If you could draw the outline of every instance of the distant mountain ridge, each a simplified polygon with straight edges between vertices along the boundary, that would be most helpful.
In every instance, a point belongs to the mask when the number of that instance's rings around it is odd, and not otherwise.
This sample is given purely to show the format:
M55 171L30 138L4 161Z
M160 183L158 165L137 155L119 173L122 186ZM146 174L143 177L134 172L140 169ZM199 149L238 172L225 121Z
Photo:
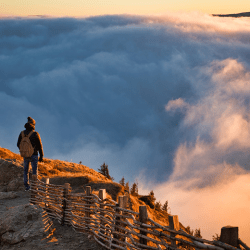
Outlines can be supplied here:
M226 17L237 17L235 18L240 17L250 17L250 12L241 12L243 13L229 14L213 14L213 16Z

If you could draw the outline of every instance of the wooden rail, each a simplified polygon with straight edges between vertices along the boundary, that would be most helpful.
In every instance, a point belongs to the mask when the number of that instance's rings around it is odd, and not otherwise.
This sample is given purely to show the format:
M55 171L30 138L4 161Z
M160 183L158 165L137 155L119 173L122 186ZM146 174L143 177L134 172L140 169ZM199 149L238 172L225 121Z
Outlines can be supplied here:
M127 209L128 196L120 196L117 202L113 200L106 198L106 190L102 189L99 192L99 196L92 194L91 187L88 186L85 193L71 193L70 185L66 184L63 186L49 184L47 179L45 184L39 180L34 175L31 185L31 193L30 202L34 204L38 205L44 209L50 217L57 219L62 224L71 225L77 232L86 232L91 233L96 241L102 246L108 249L148 249L152 250L167 249L187 249L196 250L200 249L221 250L241 250L239 245L248 250L246 244L239 240L236 247L230 245L219 241L210 241L192 236L180 229L179 225L178 216L169 216L169 226L163 226L157 223L148 217L146 206L140 206L139 213Z

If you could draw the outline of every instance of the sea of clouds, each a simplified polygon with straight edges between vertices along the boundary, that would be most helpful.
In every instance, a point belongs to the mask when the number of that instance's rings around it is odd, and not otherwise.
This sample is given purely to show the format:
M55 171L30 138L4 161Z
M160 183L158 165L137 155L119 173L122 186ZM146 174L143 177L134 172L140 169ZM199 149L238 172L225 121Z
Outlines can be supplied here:
M163 203L168 199L172 214L178 214L181 222L194 228L201 228L201 234L206 238L211 238L212 234L220 233L220 227L228 225L239 226L240 236L245 242L250 243L250 175L250 111L250 18L222 18L196 13L170 13L163 16L99 16L82 19L68 18L10 18L0 19L0 146L18 152L16 145L17 138L29 115L37 121L36 129L40 134L43 142L45 157L82 163L97 170L103 162L109 165L110 174L117 182L124 176L131 184L137 177L140 192L146 194L153 189L157 198Z

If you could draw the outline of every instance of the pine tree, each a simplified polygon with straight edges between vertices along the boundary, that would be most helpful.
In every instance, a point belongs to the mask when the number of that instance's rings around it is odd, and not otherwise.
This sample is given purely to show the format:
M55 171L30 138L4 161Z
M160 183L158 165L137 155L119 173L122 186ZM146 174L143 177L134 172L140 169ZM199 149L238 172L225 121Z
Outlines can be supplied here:
M131 188L130 193L133 195L138 195L138 183L133 183L133 184Z
M193 236L194 234L194 232L195 231L191 230L190 226L187 226L186 229L187 233Z
M126 182L125 186L125 190L129 193L130 189L129 186L129 182Z
M160 201L159 201L155 203L155 210L160 211L162 210L162 205Z
M155 197L154 196L154 191L152 189L149 194L149 196Z
M153 206L155 205L155 203L156 199L154 195L154 191L152 189L149 194L149 199Z
M162 210L167 212L168 213L170 209L168 205L168 200L167 200L162 207Z
M125 180L124 176L123 176L119 183L124 187L125 187Z
M114 178L109 175L108 165L104 162L100 167L100 169L98 169L99 173L100 173L106 177L111 180L114 180Z
M202 238L201 233L200 227L199 229L195 229L195 231L194 236L198 238Z

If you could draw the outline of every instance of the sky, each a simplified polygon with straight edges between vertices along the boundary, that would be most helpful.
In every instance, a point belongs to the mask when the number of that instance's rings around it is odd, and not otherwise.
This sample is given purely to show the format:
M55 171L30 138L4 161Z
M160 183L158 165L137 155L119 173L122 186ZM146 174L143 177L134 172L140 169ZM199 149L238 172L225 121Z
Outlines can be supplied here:
M147 194L153 189L157 199L163 203L168 199L172 214L177 214L184 226L189 226L193 229L200 228L203 237L209 239L225 225L238 226L240 238L250 245L250 174L249 152L250 146L250 41L249 35L250 25L249 18L221 18L198 12L188 12L178 13L170 12L162 16L136 15L110 15L94 16L86 18L10 17L0 19L0 146L18 153L16 145L18 136L29 116L36 120L36 128L42 139L45 157L82 163L96 170L105 162L109 167L110 174L117 182L123 177L132 184L137 179L140 194Z
M77 0L52 0L48 1L34 0L25 0L21 1L17 0L2 0L0 4L0 16L22 16L43 15L61 17L83 17L101 15L127 14L138 15L156 15L163 14L170 11L170 12L183 11L185 12L194 11L211 14L227 14L245 12L250 11L250 4L249 0L240 0L236 1L232 0L209 0L211 1L203 0L178 0L174 1L170 0L154 0L156 1L148 0L108 0L104 1L98 0L87 0L83 1Z

